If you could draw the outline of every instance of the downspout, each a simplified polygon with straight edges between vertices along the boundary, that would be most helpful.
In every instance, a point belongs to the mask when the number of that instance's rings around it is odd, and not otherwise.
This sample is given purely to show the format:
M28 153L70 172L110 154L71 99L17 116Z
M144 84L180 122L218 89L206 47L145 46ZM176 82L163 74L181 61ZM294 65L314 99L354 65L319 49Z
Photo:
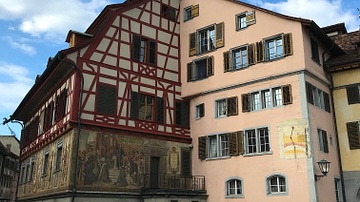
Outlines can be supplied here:
M335 113L335 108L334 104L333 91L334 86L333 83L333 78L331 74L326 68L324 64L325 64L325 58L324 60L325 53L330 51L334 46L334 42L333 42L331 47L323 52L322 55L323 64L325 72L329 75L330 79L330 91L331 105L333 112L332 114L333 116L335 128L335 133L337 148L337 153L339 162L340 178L342 194L343 202L346 202L346 198L345 187L343 172L341 156L340 149L339 139L338 134L337 121Z
M80 138L81 124L82 104L83 93L84 81L84 77L82 72L78 66L72 61L67 59L63 59L61 55L60 57L61 54L58 54L58 59L63 62L65 62L73 66L79 74L81 78L80 93L79 97L78 110L78 115L77 134L76 144L75 163L75 173L73 177L72 192L72 200L70 201L74 202L75 201L76 189L76 181L78 173L77 174L78 166L79 146Z

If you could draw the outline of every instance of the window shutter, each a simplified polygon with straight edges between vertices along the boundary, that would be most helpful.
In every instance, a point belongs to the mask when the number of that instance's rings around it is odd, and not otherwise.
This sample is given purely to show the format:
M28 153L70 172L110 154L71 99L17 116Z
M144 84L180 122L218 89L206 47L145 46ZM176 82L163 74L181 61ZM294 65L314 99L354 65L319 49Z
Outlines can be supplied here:
M157 97L156 100L156 122L159 123L164 123L164 106L165 108L163 98Z
M346 88L347 92L348 103L349 105L351 104L360 103L360 94L359 90L360 91L358 86L357 85L355 86L350 86Z
M139 102L139 94L136 92L131 92L131 106L130 117L133 118L138 119L139 117L139 106L138 108Z
M196 55L196 32L192 33L189 36L189 56L193 56Z
M223 53L224 65L224 72L228 72L230 69L230 51L227 51Z
M207 61L206 60L207 64L207 77L212 76L210 75L214 75L213 69L214 65L214 58L215 57L211 56L206 59Z
M241 95L242 99L242 112L250 112L250 106L251 108L250 101L250 94L243 94Z
M204 137L199 137L198 140L198 158L201 160L205 160L207 155L206 144L206 136L202 136Z
M239 132L235 132L237 133L237 137L238 141L239 154L242 155L244 154L244 141L243 143L244 139L244 132L242 131L237 131Z
M141 41L141 37L137 35L133 34L132 49L132 59L136 60L140 60L140 53Z
M61 92L62 100L62 107L60 112L61 112L59 119L60 118L64 116L66 112L67 96L67 89L64 89L62 93Z
M116 104L117 102L116 87L112 86L103 85L99 85L97 98L97 112L108 115L116 115Z
M193 71L193 62L191 62L187 64L187 81L191 81L194 79L193 76L194 78L193 74L194 76Z
M255 10L251 11L250 11L246 13L246 25L249 26L255 24L256 20L255 19Z
M282 97L283 105L293 104L292 103L292 92L291 85L290 84L282 86Z
M284 34L282 40L283 40L284 50L284 56L288 56L293 54L292 35L291 33L287 33L289 34Z
M358 149L360 149L359 130L359 124L356 120L355 122L350 122L346 123L348 136L349 146L351 150Z
M148 62L151 64L156 64L156 42L152 41L149 41L149 55Z
M330 101L329 94L328 94L325 92L323 92L324 100L325 110L328 112L330 112Z
M193 18L199 16L199 4L195 5L193 5L192 8L192 13L191 11L192 17Z
M181 163L182 167L181 168L181 172L183 176L191 176L191 152L188 150L182 150L181 153Z
M236 132L227 134L228 135L229 143L229 155L231 156L235 156L239 155L238 138L237 133Z
M264 60L264 50L263 41L258 41L260 42L256 42L256 62L263 62Z
M217 24L216 25L216 48L219 48L224 46L224 22Z
M189 102L182 102L181 105L181 125L185 127L189 127Z
M176 9L172 7L170 7L169 12L169 16L170 20L175 21L176 21Z
M227 115L229 116L233 115L237 115L238 113L237 106L238 104L237 97L230 97L232 98L228 98L227 101Z
M250 46L249 44L247 48L248 52L248 61L249 65L251 65L255 64L256 60L255 55L255 44L250 44Z
M329 153L328 142L327 136L327 132L326 131L322 131L322 135L324 148L324 153Z
M200 117L204 117L205 113L204 103L203 103L199 105L199 113L200 111L199 115Z
M307 100L309 103L314 104L312 89L312 85L310 83L306 82Z

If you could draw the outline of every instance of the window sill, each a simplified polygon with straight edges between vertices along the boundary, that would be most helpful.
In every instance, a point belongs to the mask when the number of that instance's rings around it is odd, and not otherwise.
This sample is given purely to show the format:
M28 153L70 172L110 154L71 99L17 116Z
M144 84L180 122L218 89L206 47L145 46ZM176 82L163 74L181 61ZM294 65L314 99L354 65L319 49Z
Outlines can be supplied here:
M267 196L271 196L269 197L274 196L286 196L289 194L286 192L282 193L267 193Z
M256 153L243 154L244 157L261 156L268 155L272 155L273 154L272 151L268 151L270 152Z
M226 198L230 198L228 199L235 198L244 198L244 195L242 194L240 195L228 195L224 197Z
M232 158L229 156L222 156L220 157L212 157L206 158L206 161L219 160Z

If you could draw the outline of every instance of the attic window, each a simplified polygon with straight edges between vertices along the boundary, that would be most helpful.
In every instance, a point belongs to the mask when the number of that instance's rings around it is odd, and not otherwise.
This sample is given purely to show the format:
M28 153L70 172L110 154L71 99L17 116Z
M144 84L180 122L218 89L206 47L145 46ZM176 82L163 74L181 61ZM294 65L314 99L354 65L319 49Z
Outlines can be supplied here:
M255 24L255 11L250 11L248 12L244 12L237 15L236 16L236 29L237 31L243 29L244 29L249 26Z

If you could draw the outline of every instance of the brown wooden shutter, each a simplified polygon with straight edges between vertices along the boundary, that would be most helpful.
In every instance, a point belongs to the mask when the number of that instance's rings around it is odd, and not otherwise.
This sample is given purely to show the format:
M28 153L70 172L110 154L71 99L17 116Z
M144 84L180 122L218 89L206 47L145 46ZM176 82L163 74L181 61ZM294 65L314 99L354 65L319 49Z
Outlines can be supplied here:
M140 55L141 41L141 37L137 35L133 34L132 45L132 59L134 60L138 60L136 61L140 60Z
M251 11L250 11L246 13L246 26L248 26L252 25L256 23L255 14L255 10Z
M156 42L154 41L149 41L148 52L149 52L148 63L152 64L156 64Z
M256 42L256 62L263 62L264 60L264 50L263 41L258 41L260 42Z
M193 56L196 55L197 50L196 46L197 48L196 37L196 32L192 33L189 36L189 56Z
M230 69L230 51L227 51L223 53L224 67L224 72L228 72Z
M156 122L159 123L164 123L164 106L165 108L163 98L159 97L156 97Z
M359 130L359 124L356 120L355 122L350 122L346 123L348 136L349 146L351 150L358 149L360 149L360 142L359 135L360 137Z
M326 131L322 131L323 144L324 148L324 153L329 153L328 141L327 136L327 132Z
M244 154L244 132L242 131L237 131L239 132L235 132L237 133L238 141L239 154L242 155Z
M242 112L250 112L251 108L250 101L250 94L243 94L241 95L242 99Z
M193 18L199 16L199 4L195 5L192 6L192 10L191 14L192 16L191 17Z
M139 94L136 92L131 92L131 104L130 117L133 118L138 119L139 117Z
M360 103L360 96L359 87L356 85L352 86L350 86L346 88L347 92L348 103L349 105L351 104Z
M204 117L205 113L204 103L203 103L199 105L199 115L200 117Z
M307 97L307 101L312 104L314 104L312 89L312 85L310 83L306 82L306 89L307 93L306 91Z
M191 62L187 64L187 81L192 81L194 79L193 68L193 62Z
M186 149L182 150L181 151L181 174L184 176L191 176L191 152L188 150L184 150Z
M181 102L181 125L185 127L189 127L189 102L187 101L183 101L185 102Z
M284 56L288 56L293 54L292 36L292 34L290 33L286 34L284 34L282 40L283 40L284 52Z
M237 115L238 113L237 107L238 105L238 98L236 97L230 97L232 98L228 98L227 101L227 115L229 116L233 115Z
M229 145L229 155L231 156L235 156L239 155L238 138L237 133L236 132L227 134L228 135Z
M329 94L325 92L323 92L324 99L325 111L330 112L330 101Z
M291 85L290 84L282 86L282 99L283 105L293 104L292 103L292 92Z
M205 160L207 155L206 141L206 139L207 141L206 136L202 136L204 137L199 137L198 140L198 158L201 160Z
M214 64L214 58L215 57L211 56L206 59L207 69L207 77L214 75L214 70L213 72Z
M216 24L216 48L219 48L224 46L224 22L220 22L222 23Z
M247 49L248 51L248 62L249 66L255 64L256 60L255 53L255 44L249 44Z

